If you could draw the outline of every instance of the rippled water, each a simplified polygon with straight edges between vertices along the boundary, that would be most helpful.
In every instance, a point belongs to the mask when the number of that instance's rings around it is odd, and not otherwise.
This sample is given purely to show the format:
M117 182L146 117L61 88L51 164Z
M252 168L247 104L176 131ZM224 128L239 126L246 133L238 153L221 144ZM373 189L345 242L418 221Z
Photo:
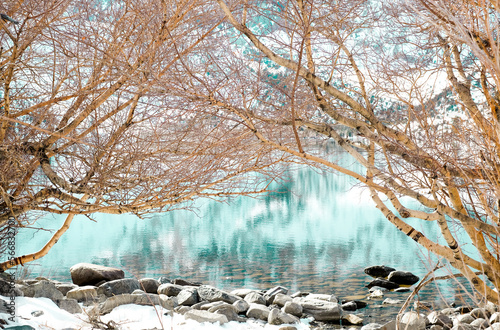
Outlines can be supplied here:
M144 220L131 215L97 215L94 222L82 216L76 217L71 227L47 255L30 266L31 275L42 275L61 280L70 280L69 269L74 263L87 262L123 268L128 276L153 277L164 275L173 278L183 278L201 282L229 290L242 287L264 289L280 284L291 289L319 293L332 293L344 299L365 299L368 292L365 286L371 279L362 272L366 266L384 264L400 270L410 271L421 277L427 273L428 257L413 241L400 232L381 215L371 202L367 191L360 187L352 187L354 181L345 176L302 168L290 173L290 180L275 193L256 199L245 197L235 198L226 203L208 201L198 204L198 212L178 211L154 215ZM51 234L39 231L34 237L32 230L24 230L17 236L17 252L22 255L40 249ZM389 319L398 311L398 307L377 307L382 300L370 301L369 309L361 310L367 320ZM37 224L47 228L59 228L63 217L46 217ZM445 283L441 292L450 300L454 300L454 287ZM433 300L438 294L432 288L423 291L422 300ZM408 294L390 293L388 297L405 299ZM430 228L417 225L417 229L432 234Z

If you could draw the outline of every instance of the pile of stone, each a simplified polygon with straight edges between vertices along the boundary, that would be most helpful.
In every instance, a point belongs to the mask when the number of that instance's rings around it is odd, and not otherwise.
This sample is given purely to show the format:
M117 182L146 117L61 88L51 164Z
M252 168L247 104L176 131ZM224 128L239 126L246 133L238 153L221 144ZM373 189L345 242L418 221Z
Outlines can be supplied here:
M227 292L211 286L180 279L170 280L164 277L158 279L146 278L141 279L125 278L122 270L93 264L81 263L70 268L72 283L63 283L40 277L36 279L23 281L16 284L16 294L31 297L45 297L54 301L60 308L72 313L83 313L82 306L87 314L102 315L109 313L116 307L125 304L148 305L159 305L166 309L168 314L177 313L183 314L186 319L191 319L201 322L218 322L222 324L230 321L245 322L251 319L261 320L274 325L289 325L291 329L302 318L323 322L349 324L362 324L363 320L355 315L343 311L365 307L365 303L353 301L346 302L342 305L334 295L314 294L298 292L289 295L289 290L281 286L262 291L247 289L238 289L231 292Z

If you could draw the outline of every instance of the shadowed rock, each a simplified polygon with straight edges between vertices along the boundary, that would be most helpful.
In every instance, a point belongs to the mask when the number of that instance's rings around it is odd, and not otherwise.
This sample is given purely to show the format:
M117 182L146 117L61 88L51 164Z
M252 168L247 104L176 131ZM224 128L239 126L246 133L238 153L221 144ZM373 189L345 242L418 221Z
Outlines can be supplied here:
M373 277L387 277L391 272L396 270L396 269L382 265L378 265L374 266L371 266L364 269L364 272L368 275L369 275Z
M388 276L388 280L395 283L402 285L411 285L416 283L419 281L419 277L409 272L401 271L392 271Z
M94 285L102 281L110 281L124 278L124 273L122 270L115 268L86 263L80 263L75 265L70 268L70 272L73 283L80 286L89 285Z

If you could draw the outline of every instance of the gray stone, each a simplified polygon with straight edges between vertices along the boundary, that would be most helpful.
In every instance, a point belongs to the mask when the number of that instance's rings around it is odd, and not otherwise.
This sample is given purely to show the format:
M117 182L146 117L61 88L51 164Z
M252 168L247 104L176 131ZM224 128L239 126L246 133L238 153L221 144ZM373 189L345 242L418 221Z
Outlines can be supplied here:
M56 301L64 298L64 295L56 288L55 284L49 281L45 280L42 280L32 285L30 285L30 288L34 291L32 297L36 298L41 297L42 297L48 298L55 302Z
M286 313L277 308L272 308L268 315L268 320L267 318L268 323L273 325L290 324L298 323L299 322L298 318L292 315Z
M227 323L228 321L227 317L225 315L212 313L208 312L209 311L197 310L191 309L184 314L185 319L190 319L194 320L198 322L208 322L212 323L219 322L221 325Z
M474 308L469 314L475 318L478 318L489 319L491 315L491 314L487 309L483 308Z
M182 286L169 283L164 283L166 284L162 284L158 287L157 292L159 294L163 294L169 296L176 296L184 289Z
M249 304L249 303L244 300L239 300L235 302L234 301L233 306L234 306L237 313L246 313L250 305Z
M330 302L324 300L314 299L310 299L308 295L307 297L303 298L294 298L294 302L298 303L303 307L303 312L311 315L318 321L337 321L341 319L342 311L338 303Z
M256 290L248 289L238 289L231 291L231 294L238 296L242 298L243 298L248 294L255 291Z
M381 303L384 305L391 305L402 304L403 302L403 300L388 298L387 298Z
M469 314L463 314L461 315L457 315L455 319L455 320L459 323L469 324L475 320L475 318Z
M370 323L366 325L365 324L362 328L361 326L361 330L380 330L382 327L382 325L377 323Z
M178 278L172 281L173 284L184 286L192 286L197 287L202 285L202 283L197 282L193 282L186 280Z
M232 304L236 301L241 299L241 298L237 296L223 291L211 286L205 285L203 285L198 288L198 294L201 299L204 300L212 302L217 301L223 301Z
M177 295L178 303L179 305L190 306L191 306L199 302L199 299L198 294L196 289L186 288L188 289L184 289Z
M323 300L325 301L338 303L339 302L338 298L334 295L324 294L310 294L305 297L308 299L312 299Z
M192 309L196 309L200 310L204 309L202 307L211 303L207 302L208 301L202 301L200 302L199 302L191 306Z
M72 299L64 298L65 299L58 300L56 303L59 308L68 312L72 314L75 314L82 313L82 309L78 303L76 299Z
M485 330L500 330L500 323L495 323L493 324Z
M293 315L297 317L301 317L303 312L303 309L301 305L295 302L291 301L290 302L286 302L283 308L283 311L286 313Z
M135 290L130 294L145 294L146 292L142 290L138 289L136 290Z
M456 325L451 328L451 330L475 330L477 329L473 326L469 324L463 323L459 323L461 324Z
M383 279L379 278L377 278L365 286L369 288L370 288L374 286L379 286L390 290L395 289L399 287L399 284Z
M490 323L496 323L500 322L500 312L496 312L492 313L492 314L489 319Z
M168 278L165 276L161 276L158 280L159 284L162 285L160 284L172 283L172 281Z
M93 300L97 298L98 294L96 288L93 286L85 286L81 287L78 287L69 291L68 291L66 295L68 299L75 299L80 302L85 301Z
M478 318L469 324L475 327L477 329L485 329L489 327L490 325L490 321L483 318Z
M411 311L413 312L408 312L404 313L402 317L400 318L399 323L400 328L405 329L405 328L415 330L424 330L426 327L426 321L425 317L422 316L416 312Z
M392 291L396 292L403 293L411 291L410 290L410 288L406 287L399 287L401 288L397 288Z
M352 301L350 301L341 305L342 309L342 310L347 311L353 311L357 310L357 306L356 302Z
M370 293L372 293L378 290L384 292L390 291L388 289L383 287L377 286L372 286L369 290Z
M128 304L143 305L151 306L154 305L161 305L160 297L155 294L148 294L146 293L142 295L132 294L122 294L110 297L103 303L99 307L99 312L102 314L106 314L112 311L115 307Z
M269 308L262 304L250 303L250 305L248 311L246 312L246 316L250 318L253 318L262 320L267 321L270 312Z
M492 314L498 311L498 305L497 305L493 303L488 301L485 306L484 308L490 312L490 314Z
M450 328L453 326L453 322L450 317L442 313L435 311L434 311L427 315L427 319L430 325L437 325Z
M370 293L370 296L369 294L368 299L376 299L383 298L384 296L384 294L382 290L378 290L378 289Z
M224 315L227 317L228 321L240 321L241 318L238 315L234 306L226 303L222 305L213 307L212 308L208 310L208 312L220 314Z
M110 281L124 278L124 272L118 268L106 267L104 266L86 263L80 263L75 265L70 268L70 272L73 283L80 286L90 285L94 285L102 281Z
M159 294L160 304L163 308L170 310L172 310L178 306L177 299L177 297L170 297L166 295L162 294Z
M225 302L221 301L217 301L209 303L205 301L207 303L200 308L202 310L207 310L207 311L211 308L215 306L218 306L226 304Z
M183 315L189 311L194 310L191 307L187 306L176 306L178 307L174 308L174 312L175 312L179 314Z
M158 293L158 287L160 286L160 282L155 279L151 278L144 278L139 280L139 284L141 289L146 292L155 294Z
M374 265L376 266L371 266L364 269L364 272L368 275L372 276L373 277L382 277L384 278L388 276L391 272L397 270L393 268L385 266L386 265Z
M456 314L455 309L456 308L446 308L441 310L441 313L448 316L452 316Z
M74 289L79 287L75 284L71 283L56 283L55 285L58 290L64 295L66 295L68 291Z
M400 271L392 271L388 276L388 280L392 282L396 283L400 285L411 285L416 283L419 281L419 277L415 275L410 272Z
M286 288L281 286L277 286L265 292L265 295L268 296L273 296L279 293L285 294L289 294L288 293L289 290Z
M41 310L36 310L38 311L32 311L31 314L33 317L38 317L44 315L44 312Z
M109 297L122 294L131 294L135 290L140 289L139 281L134 278L129 278L125 279L119 279L110 281L105 283L101 285L97 288L97 294L103 294Z
M352 325L360 325L363 323L363 319L356 315L352 314L346 314L348 315L343 315L342 320L347 322Z
M427 329L432 330L444 330L445 328L439 325L432 325ZM451 328L447 328L445 329L449 329Z
M255 303L263 305L266 305L266 300L263 296L256 292L251 292L245 296L244 300L250 304Z
M281 307L283 307L284 306L286 302L294 300L289 296L281 293L279 293L275 295L273 303Z

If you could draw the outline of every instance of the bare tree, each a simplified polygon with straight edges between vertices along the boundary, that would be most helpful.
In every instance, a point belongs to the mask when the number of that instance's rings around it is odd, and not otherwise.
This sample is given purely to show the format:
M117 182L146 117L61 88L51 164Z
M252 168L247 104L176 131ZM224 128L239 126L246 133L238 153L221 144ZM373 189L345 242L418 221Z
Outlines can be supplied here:
M208 15L216 5L196 0L170 1L134 1L66 0L22 1L1 2L0 37L1 48L0 62L0 226L6 234L9 230L8 219L14 217L16 228L28 225L38 217L48 213L68 215L64 225L40 251L0 264L2 270L37 259L46 254L68 227L76 214L133 212L138 215L153 211L165 211L181 207L198 197L218 198L235 194L259 193L266 190L269 176L274 176L272 164L286 159L287 155L268 157L270 148L256 140L242 125L206 111L206 105L187 95L186 91L203 83L194 78L210 74L212 69L203 65L202 54L216 42L213 32L223 21L223 13Z
M216 0L226 17L228 29L219 33L222 46L207 53L205 62L217 68L220 74L203 77L204 83L196 89L193 96L211 106L213 113L242 122L261 144L301 161L348 174L367 186L377 207L399 230L452 266L468 279L480 295L493 302L499 303L500 270L498 241L499 205L499 150L500 144L498 108L498 7L492 2L459 1L454 3L422 0L384 5L379 2L364 0L349 1L295 0L275 2ZM318 139L335 141L364 168L364 172L349 170L315 143ZM408 222L409 217L435 223L442 236L435 242ZM469 239L474 250L462 248Z

